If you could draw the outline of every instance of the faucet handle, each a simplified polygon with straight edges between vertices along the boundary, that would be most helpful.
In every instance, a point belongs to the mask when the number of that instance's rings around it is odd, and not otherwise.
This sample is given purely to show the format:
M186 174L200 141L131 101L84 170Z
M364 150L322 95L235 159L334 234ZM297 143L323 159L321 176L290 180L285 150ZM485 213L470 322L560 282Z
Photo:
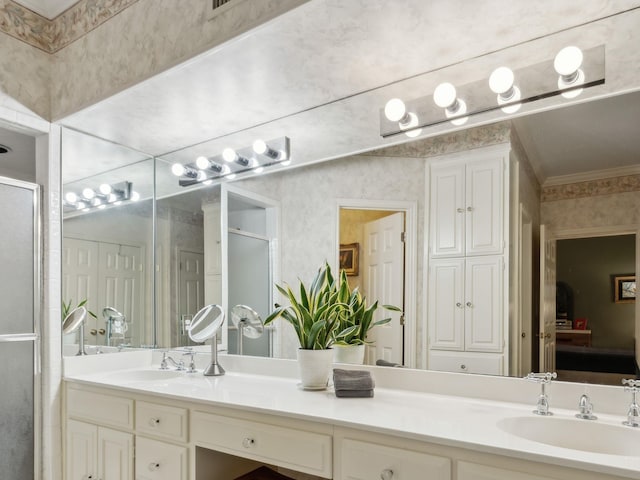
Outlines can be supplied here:
M634 392L640 391L640 380L636 379L623 379L621 384L625 385L625 391L630 391Z
M196 373L195 356L196 352L194 351L190 348L188 348L183 354L183 356L190 356L189 366L187 370L187 373Z
M552 372L541 373L531 372L524 378L527 380L536 382L546 384L550 383L552 379L557 379L557 372Z

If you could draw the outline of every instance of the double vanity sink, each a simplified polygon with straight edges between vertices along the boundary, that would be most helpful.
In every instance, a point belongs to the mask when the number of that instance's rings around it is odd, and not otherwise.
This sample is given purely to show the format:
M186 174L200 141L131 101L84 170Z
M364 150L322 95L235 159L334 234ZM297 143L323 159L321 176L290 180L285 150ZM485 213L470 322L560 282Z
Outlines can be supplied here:
M131 360L113 360L114 366L98 367L100 359L89 359L93 365L82 365L88 359L65 359L67 420L89 422L129 433L135 445L179 448L183 464L176 478L192 479L209 478L202 473L207 465L225 463L217 456L214 461L206 455L224 455L251 463L235 465L230 471L246 471L256 465L267 464L322 478L350 479L381 478L425 478L426 472L437 480L546 480L640 478L640 429L622 426L623 416L597 411L598 420L575 419L576 410L554 407L554 397L560 399L560 390L576 388L553 383L550 396L553 416L533 415L537 389L523 380L438 373L371 367L377 385L374 399L337 399L331 389L319 392L302 391L298 386L295 361L223 356L221 361L228 373L221 377L203 377L201 368L206 362L205 355L197 355L198 373L158 369L161 357L150 352L130 352L110 356L134 355ZM123 401L130 402L128 423L119 426L107 420L88 418L82 407L74 411L74 397L90 394L112 399L121 410ZM181 423L180 438L154 436L146 424L159 418L142 422L136 417L152 410L170 414L171 421ZM138 478L172 478L159 475L162 469L139 471L138 458L132 459ZM529 402L495 400L509 398L501 389L520 390ZM495 390L495 398L473 398L474 389L483 385L485 390ZM219 472L220 479L232 474Z

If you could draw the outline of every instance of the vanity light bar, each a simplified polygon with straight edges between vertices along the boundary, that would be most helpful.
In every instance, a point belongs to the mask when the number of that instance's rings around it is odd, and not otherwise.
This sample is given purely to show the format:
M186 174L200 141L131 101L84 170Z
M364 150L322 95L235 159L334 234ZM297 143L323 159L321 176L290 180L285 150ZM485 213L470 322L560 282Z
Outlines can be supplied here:
M88 211L94 209L102 209L112 205L118 205L124 201L136 201L140 198L139 194L132 189L132 182L124 181L114 184L109 184L103 183L97 188L86 187L80 192L76 192L72 190L67 190L64 195L63 202L63 206L67 212L78 211Z
M267 168L278 165L287 166L290 162L290 139L286 136L266 141L257 140L249 147L238 149L225 148L220 154L208 157L200 156L193 163L183 164L175 164L171 167L174 174L179 177L179 186L186 187L201 184L208 185L223 179L232 179L241 174L249 173L260 174ZM193 177L193 171L197 171L197 176Z
M506 67L495 68L489 78L461 85L443 83L437 86L433 94L405 102L397 98L389 100L384 108L380 108L380 136L387 137L403 133L411 137L419 135L423 128L448 122L454 125L462 125L473 115L489 112L515 113L524 104L550 97L561 95L566 98L574 98L581 94L584 89L605 83L605 49L603 44L583 51L574 46L564 47L553 59L513 70Z

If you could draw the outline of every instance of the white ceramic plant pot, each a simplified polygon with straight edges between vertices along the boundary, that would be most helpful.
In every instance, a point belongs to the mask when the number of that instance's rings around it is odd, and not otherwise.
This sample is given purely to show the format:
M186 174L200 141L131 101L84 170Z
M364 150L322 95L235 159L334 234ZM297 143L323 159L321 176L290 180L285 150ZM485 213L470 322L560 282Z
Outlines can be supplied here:
M360 365L364 363L365 351L365 344L360 345L333 345L334 359L334 363L356 364Z
M333 349L319 350L314 350L298 349L298 362L300 374L301 388L311 390L322 390L327 388L329 378L331 371L333 356Z

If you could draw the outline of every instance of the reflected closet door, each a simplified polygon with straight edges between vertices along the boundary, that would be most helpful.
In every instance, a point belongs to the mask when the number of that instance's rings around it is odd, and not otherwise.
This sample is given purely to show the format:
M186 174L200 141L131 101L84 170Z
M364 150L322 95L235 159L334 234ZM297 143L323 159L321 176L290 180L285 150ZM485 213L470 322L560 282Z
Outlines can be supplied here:
M39 288L40 280L38 186L6 178L0 176L0 246L0 363L5 367L0 370L0 384L4 386L0 404L0 424L2 428L0 439L0 462L3 480L18 480L39 478L36 462L37 454L35 447L40 426L34 413L34 406L39 404L38 388L35 380L40 371L38 361L38 347Z

